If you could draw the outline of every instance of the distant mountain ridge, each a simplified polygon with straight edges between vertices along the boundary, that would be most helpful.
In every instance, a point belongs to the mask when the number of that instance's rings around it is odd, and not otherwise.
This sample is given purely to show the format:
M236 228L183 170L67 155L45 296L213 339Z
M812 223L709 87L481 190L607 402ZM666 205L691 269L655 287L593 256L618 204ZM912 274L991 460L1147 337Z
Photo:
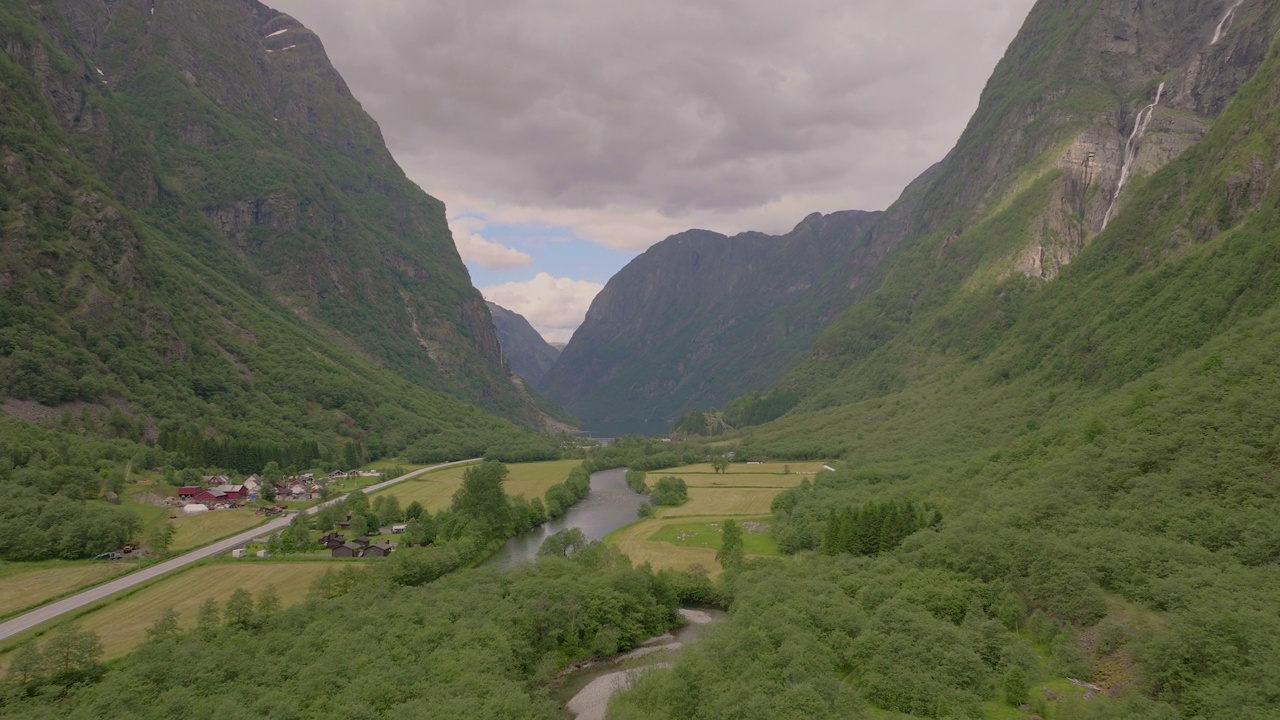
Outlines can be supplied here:
M863 291L861 279L885 249L872 232L881 214L852 211L823 216L815 212L782 237L750 232L731 237L703 230L689 230L656 244L617 273L594 300L584 320L539 387L581 419L588 428L599 433L664 432L676 416L693 409L714 407L746 391L766 389L807 350L820 331Z
M522 315L502 307L488 300L487 305L498 333L503 355L510 364L511 371L536 387L549 368L553 365L561 350L545 340Z

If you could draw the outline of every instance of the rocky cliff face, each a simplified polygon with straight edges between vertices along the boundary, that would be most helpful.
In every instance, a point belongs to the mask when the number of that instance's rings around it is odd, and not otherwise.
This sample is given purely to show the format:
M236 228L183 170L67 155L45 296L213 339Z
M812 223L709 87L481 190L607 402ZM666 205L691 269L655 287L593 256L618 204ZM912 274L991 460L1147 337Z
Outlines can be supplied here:
M935 234L938 244L954 242L991 215L1019 202L1026 219L1017 241L1006 244L987 263L991 279L1014 273L1051 281L1105 226L1124 204L1124 191L1174 159L1203 137L1211 122L1260 65L1280 24L1280 7L1263 0L1184 0L1157 4L1110 0L1076 3L1038 3L990 80L979 108L919 215L915 234Z
M665 432L673 418L692 409L714 407L743 392L767 388L809 345L820 330L861 291L859 282L868 267L873 267L885 249L872 233L879 213L845 212L824 216L814 213L784 237L747 233L731 237L697 229L675 235L654 246L614 276L593 302L584 322L540 386L596 432Z
M529 422L536 414L529 399L508 380L489 313L453 246L442 205L409 182L386 150L376 124L363 111L328 60L319 38L292 18L253 0L53 0L33 6L29 18L14 14L14 29L4 37L5 52L34 82L60 130L74 140L75 152L134 216L163 235L185 238L183 250L211 271L260 293L265 304L287 309L330 340L417 383Z
M554 363L561 350L549 344L529 323L523 316L490 302L486 302L498 334L503 354L509 364L511 371L536 387L541 379Z

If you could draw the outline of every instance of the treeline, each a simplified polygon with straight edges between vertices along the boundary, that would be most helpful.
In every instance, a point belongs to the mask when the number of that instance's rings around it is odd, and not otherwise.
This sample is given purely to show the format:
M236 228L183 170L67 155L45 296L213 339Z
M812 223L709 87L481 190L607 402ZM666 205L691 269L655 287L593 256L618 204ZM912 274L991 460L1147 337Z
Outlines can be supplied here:
M428 435L411 444L402 454L412 463L429 464L481 457L488 460L510 463L534 462L560 459L564 455L563 442L551 437L524 432L516 432L507 433L479 432L466 432L455 430L446 430Z
M629 469L626 474L625 479L628 486L637 493L649 495L651 499L640 506L639 511L640 517L648 517L653 514L655 506L669 506L673 507L682 505L688 501L687 483L682 479L674 476L662 476L651 488L646 481L647 474L643 471L634 469Z
M724 422L733 427L739 428L763 424L779 418L796 406L800 398L798 391L785 388L778 388L766 394L749 393L732 401L726 406L723 416Z
M690 443L669 442L638 436L626 436L616 440L609 446L592 448L589 452L586 465L590 472L622 467L645 472L665 469L700 462L707 458L707 450L703 446Z
M312 462L321 457L320 444L312 439L289 444L280 444L223 437L207 438L199 433L190 431L160 432L157 443L162 449L179 454L195 466L222 468L245 474L260 472L267 464L273 462L286 471L296 471L310 467ZM352 468L363 464L357 452ZM346 460L351 461L350 453L346 453Z
M935 526L941 522L941 514L936 511L925 511L912 500L905 501L869 502L860 507L848 506L838 511L833 510L827 519L822 538L821 549L824 554L831 555L846 553L857 555L873 555L895 549L909 536L927 526Z
M0 715L12 719L169 718L178 713L190 718L273 717L362 717L510 718L516 720L557 720L561 706L548 689L558 671L572 662L631 649L674 626L676 605L692 586L683 574L636 568L612 550L597 543L576 552L573 559L545 558L510 571L468 570L420 587L405 587L396 581L397 564L347 565L322 579L304 604L281 610L277 602L241 593L234 603L209 603L193 618L166 614L133 654L67 682L56 676L21 678L11 674L0 686ZM335 669L334 648L341 648L341 662Z
M57 494L47 495L32 488L0 484L3 495L0 505L0 522L7 538L0 545L0 559L10 561L29 561L51 559L82 559L120 548L125 542L136 537L142 528L142 522L135 513L116 507L88 503Z

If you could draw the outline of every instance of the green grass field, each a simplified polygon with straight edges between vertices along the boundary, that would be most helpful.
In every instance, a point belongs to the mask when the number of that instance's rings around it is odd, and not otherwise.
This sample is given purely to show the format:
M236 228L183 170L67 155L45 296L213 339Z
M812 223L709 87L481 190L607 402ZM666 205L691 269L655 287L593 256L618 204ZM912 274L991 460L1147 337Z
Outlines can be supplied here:
M699 523L674 523L664 524L648 538L653 542L663 542L681 547L704 548L719 550L722 538L721 521L711 521ZM780 555L777 544L769 534L768 517L759 519L739 521L743 528L743 547L747 555Z
M720 546L720 522L726 518L706 518L698 522L691 522L686 519L669 519L656 517L642 520L608 534L604 539L626 554L636 564L648 562L655 569L684 569L699 564L715 575L722 569L714 558ZM775 556L780 554L776 544L763 526L770 519L766 517L732 517L741 524L751 523L743 534L744 550L748 556Z
M112 577L124 574L134 569L134 564L130 562L104 561L52 561L33 563L0 562L0 618L9 615L87 586L99 583Z
M458 466L431 472L375 493L371 497L382 495L395 495L403 507L416 500L432 512L437 512L450 506L454 494L461 485L467 466ZM503 484L505 492L511 496L523 496L527 499L542 497L550 486L564 481L572 468L581 463L577 460L560 460L554 461L508 465L509 475Z
M240 508L238 509L217 510L192 516L180 516L170 521L177 530L170 549L176 553L196 548L260 524L268 519L264 516L255 514L252 508Z
M772 499L784 488L760 488L756 487L744 488L739 487L727 488L688 487L689 502L681 506L660 508L658 514L665 518L700 516L723 516L728 515L757 516L770 514Z

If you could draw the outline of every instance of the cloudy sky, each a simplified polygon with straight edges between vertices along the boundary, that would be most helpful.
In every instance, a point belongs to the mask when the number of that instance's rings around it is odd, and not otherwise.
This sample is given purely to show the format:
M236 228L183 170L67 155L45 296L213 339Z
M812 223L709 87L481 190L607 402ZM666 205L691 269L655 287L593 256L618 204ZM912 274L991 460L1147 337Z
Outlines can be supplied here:
M639 252L674 233L694 226L730 234L748 230L783 233L812 211L884 209L907 183L950 150L974 109L985 82L1034 0L699 0L267 0L320 34L330 57L364 107L379 123L392 152L411 179L445 202L457 246L484 296L527 317L549 340L567 340L604 282Z

